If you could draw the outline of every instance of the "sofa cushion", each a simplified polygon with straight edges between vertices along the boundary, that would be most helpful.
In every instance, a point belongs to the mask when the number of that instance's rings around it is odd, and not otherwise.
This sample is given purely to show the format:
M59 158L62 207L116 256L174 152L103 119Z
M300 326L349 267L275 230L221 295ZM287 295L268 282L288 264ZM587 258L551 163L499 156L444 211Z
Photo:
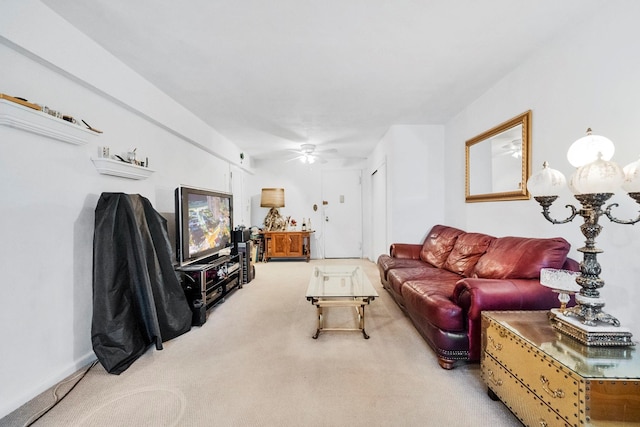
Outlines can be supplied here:
M402 295L402 286L405 282L415 280L428 281L438 287L441 283L457 282L461 277L447 270L433 267L423 262L421 267L398 268L389 270L387 277L388 279L389 287L397 294Z
M473 272L472 277L499 279L533 279L539 277L540 269L544 267L551 268L562 268L571 245L563 238L549 238L545 239L513 237L503 237L494 239L489 246L486 253L480 257Z
M494 237L480 233L465 233L459 235L452 250L444 264L443 268L460 275L467 277L471 275L479 258L485 253Z
M456 239L465 232L456 228L441 225L435 225L430 231L425 240L419 257L424 261L438 268L442 268L454 246Z
M425 265L424 261L416 259L400 258L395 258L385 254L379 256L377 263L382 269L386 274L389 270L399 268L419 267Z
M402 286L402 293L407 311L419 317L440 329L446 331L464 331L466 327L465 318L462 311L462 308L452 301L453 290L460 276L450 275L448 279L438 281L428 280L418 280L405 282Z

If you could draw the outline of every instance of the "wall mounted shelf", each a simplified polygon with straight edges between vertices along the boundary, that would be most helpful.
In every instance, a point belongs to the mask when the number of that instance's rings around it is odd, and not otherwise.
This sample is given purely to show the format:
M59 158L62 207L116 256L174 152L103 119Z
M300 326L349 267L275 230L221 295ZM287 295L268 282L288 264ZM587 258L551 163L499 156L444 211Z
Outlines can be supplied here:
M4 99L0 99L0 125L9 126L75 145L83 145L87 143L92 136L97 136L97 133L37 110L32 109Z
M138 180L145 179L155 172L155 170L131 164L117 160L106 158L93 158L91 159L99 173L109 175Z

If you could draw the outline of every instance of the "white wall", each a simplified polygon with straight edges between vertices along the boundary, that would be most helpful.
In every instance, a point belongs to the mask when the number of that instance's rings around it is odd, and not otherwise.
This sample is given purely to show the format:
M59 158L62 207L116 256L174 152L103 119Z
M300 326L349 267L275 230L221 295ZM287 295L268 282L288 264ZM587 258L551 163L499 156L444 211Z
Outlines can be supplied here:
M261 188L285 188L285 207L278 210L283 217L292 216L300 225L303 218L310 218L312 227L315 231L311 237L311 258L320 259L324 257L323 243L322 200L322 173L338 169L351 169L362 170L364 164L360 161L355 162L343 159L330 160L325 164L315 163L310 165L297 161L284 162L280 160L266 161L256 161L254 170L256 174L248 178L248 191L247 195L251 200L251 226L264 227L264 219L270 209L260 207ZM318 207L317 211L312 210L314 205ZM363 212L367 208L363 206Z
M623 166L637 158L640 153L639 135L640 109L638 98L640 91L640 56L638 52L640 4L636 2L611 3L592 19L581 23L546 45L535 55L512 72L446 124L446 159L445 180L447 193L460 196L447 198L445 217L449 225L494 235L559 236L566 238L572 245L571 256L580 261L583 256L574 249L583 246L584 238L578 229L582 222L579 216L572 224L554 225L542 218L540 206L534 200L464 204L464 141L527 110L532 109L532 170L537 171L545 160L568 177L572 170L566 158L566 152L571 143L582 136L588 127L614 141L617 149L614 159ZM635 307L640 297L638 282L640 268L636 257L640 249L640 229L636 226L614 224L604 217L601 221L603 228L596 245L605 251L598 258L603 270L601 277L607 282L601 293L607 301L606 311L618 317L624 326L631 328L636 338L640 337L640 311ZM638 207L628 196L620 194L611 199L623 205L616 210L624 220L637 216ZM552 208L552 215L560 220L570 213L563 205L578 202L566 191Z
M0 18L0 92L26 98L83 119L105 132L84 145L73 145L6 126L0 126L0 192L2 196L0 204L0 270L3 274L0 299L0 418L26 401L94 359L90 338L92 306L92 256L94 209L101 192L138 193L148 198L156 209L172 220L174 209L174 189L181 184L230 191L230 169L247 176L246 165L232 165L239 157L235 146L99 48L37 1L17 2L4 2ZM149 179L137 181L98 174L91 160L101 145L109 146L113 155L136 147L141 158L148 157L154 173ZM241 199L236 201L236 209L243 213Z
M444 175L444 126L434 125L397 125L390 128L376 147L368 161L369 171L365 176L370 179L371 174L382 162L386 162L387 190L387 218L388 224L386 249L393 242L417 243L423 241L426 234L433 225L444 222L444 208L445 196L442 179ZM373 254L374 261L379 254Z

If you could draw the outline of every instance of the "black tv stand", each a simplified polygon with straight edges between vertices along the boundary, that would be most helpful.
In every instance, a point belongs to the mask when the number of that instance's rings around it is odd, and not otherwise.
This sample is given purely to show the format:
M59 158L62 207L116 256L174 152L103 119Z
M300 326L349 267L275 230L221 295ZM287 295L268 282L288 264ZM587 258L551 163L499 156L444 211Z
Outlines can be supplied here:
M239 253L234 255L223 255L194 264L175 267L177 271L183 273L182 286L193 313L193 325L200 326L206 321L206 313L208 309L221 302L232 292L242 287L243 280L241 267L243 254Z

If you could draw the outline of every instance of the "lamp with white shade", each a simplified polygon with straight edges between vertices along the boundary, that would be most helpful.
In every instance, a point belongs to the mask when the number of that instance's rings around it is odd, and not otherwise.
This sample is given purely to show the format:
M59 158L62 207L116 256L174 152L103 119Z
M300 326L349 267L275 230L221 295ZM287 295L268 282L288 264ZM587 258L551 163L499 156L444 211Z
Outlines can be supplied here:
M558 310L552 310L555 316L552 321L555 328L587 345L606 346L624 346L633 345L631 332L625 328L620 328L620 322L613 316L602 311L605 304L598 290L604 286L604 281L599 277L601 269L596 256L603 251L595 247L595 239L603 228L598 224L599 218L604 214L613 222L621 224L634 224L640 221L640 216L630 220L621 220L614 217L610 211L619 204L614 203L602 209L606 201L622 187L636 202L640 204L640 160L621 168L611 160L615 151L614 143L607 138L594 134L588 128L586 136L574 142L569 149L567 154L569 162L576 168L567 185L581 205L581 210L572 205L565 206L572 211L569 216L562 220L553 219L549 212L551 205L558 197L559 191L567 184L564 175L560 172L550 168L547 162L543 164L543 169L532 175L527 182L527 188L543 209L542 215L553 224L561 224L570 222L578 215L583 218L584 224L580 227L582 234L586 237L585 246L576 250L583 252L583 260L580 264L580 273L574 281L581 287L575 297L577 306Z

